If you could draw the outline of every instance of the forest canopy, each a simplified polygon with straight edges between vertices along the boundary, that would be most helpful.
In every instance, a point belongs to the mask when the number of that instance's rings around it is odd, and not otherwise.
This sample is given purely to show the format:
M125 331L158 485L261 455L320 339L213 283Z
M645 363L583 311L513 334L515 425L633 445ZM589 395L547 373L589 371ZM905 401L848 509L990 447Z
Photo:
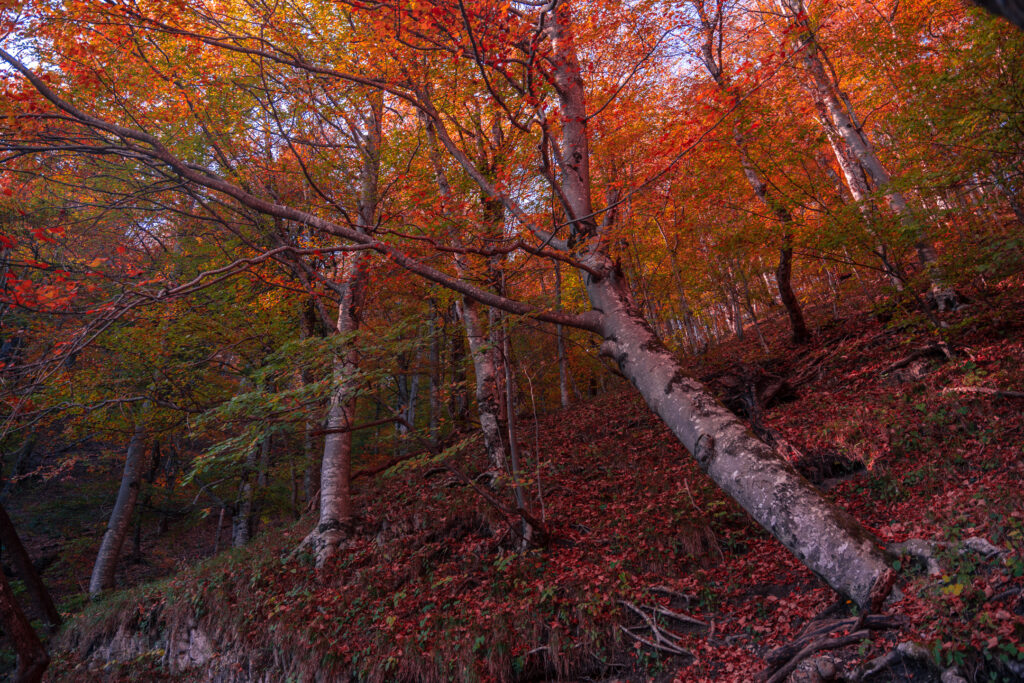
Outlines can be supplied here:
M1024 38L1017 3L953 0L407 0L361 1L1 0L0 5L0 346L2 495L19 510L46 486L105 482L102 520L91 519L87 574L74 592L99 600L124 582L126 555L142 558L146 518L156 546L171 527L216 530L197 558L252 545L259 531L302 528L283 556L309 576L347 566L377 518L368 490L388 498L390 477L444 478L490 513L499 551L548 554L565 542L569 521L549 516L540 472L543 415L579 422L601 395L637 396L665 431L662 463L685 460L710 488L702 509L685 489L698 515L727 504L857 612L849 640L900 593L905 554L933 563L936 545L894 545L807 470L809 438L781 432L766 414L824 378L818 349L837 351L848 338L831 334L843 320L866 320L904 353L884 361L886 378L923 365L979 363L959 336L987 329L974 317L1010 308L1024 262ZM17 647L19 677L41 676L48 658L3 577L4 633ZM18 580L54 628L60 619L8 519L4 548L20 558ZM881 451L873 418L862 413L841 462L872 472ZM637 645L671 657L684 652L632 601L650 633L622 628ZM1020 401L1014 387L985 387L992 401ZM553 653L542 667L569 675ZM767 359L803 364L772 372Z

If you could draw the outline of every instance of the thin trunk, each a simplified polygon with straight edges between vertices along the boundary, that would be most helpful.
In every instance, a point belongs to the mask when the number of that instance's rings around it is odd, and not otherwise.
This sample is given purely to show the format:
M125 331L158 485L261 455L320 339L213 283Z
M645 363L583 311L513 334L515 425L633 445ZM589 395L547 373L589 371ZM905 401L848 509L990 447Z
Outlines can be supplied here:
M141 563L143 558L141 544L142 511L151 505L154 484L160 467L162 458L160 445L159 441L154 441L149 470L144 480L148 484L140 506L137 506L135 514L135 525L132 551L129 558L132 563Z
M479 303L467 298L462 303L462 315L476 379L476 399L481 430L490 468L497 473L507 473L507 461L504 444L501 437L500 416L501 402L498 396L498 388L496 360L488 336L483 333L479 312Z
M838 320L840 316L838 307L840 296L837 281L830 268L826 267L824 268L826 276L827 284L832 295L831 300L832 316L833 320Z
M460 309L471 359L474 367L476 399L479 419L489 466L492 472L502 474L507 472L507 458L501 436L501 411L503 399L499 392L500 380L500 369L497 355L500 345L494 343L494 339L484 331L480 306L476 301L468 297L463 297ZM452 191L442 164L433 126L427 121L428 150L443 203L447 204L452 201ZM485 223L498 229L503 218L500 203L484 200ZM461 279L469 276L469 264L465 255L456 253L453 258L456 272ZM449 239L455 247L461 247L461 238L452 228L449 232ZM497 269L492 261L488 266L488 278L493 288ZM491 327L494 334L498 334L498 326L492 323Z
M451 369L451 375L452 389L449 401L452 418L456 428L463 428L469 423L469 400L468 395L465 357L464 334L455 334L449 337L449 365ZM460 306L455 302L451 307L451 318L456 321L461 319Z
M503 340L502 357L505 376L506 408L506 416L509 450L509 461L511 478L514 497L517 509L526 511L526 503L521 481L521 470L518 445L518 431L516 410L515 387L509 337L507 333L502 335ZM522 522L523 549L529 546L534 531L524 518Z
M320 478L321 484L319 520L312 539L317 567L322 566L335 552L339 544L347 537L352 523L353 513L351 494L351 460L352 432L350 428L354 425L357 386L354 380L358 370L358 353L354 344L349 344L348 350L341 353L334 360L332 372L332 391L329 405ZM366 274L364 253L357 253L354 257L353 271L346 283L339 311L336 332L341 335L348 335L358 329L358 310L361 305Z
M744 174L756 197L771 213L781 226L782 238L779 263L775 271L778 290L789 319L794 343L805 343L810 337L799 302L792 288L793 214L769 191L767 182L753 162L748 144L738 123L733 128L733 138ZM697 2L697 8L704 31L705 37L702 47L702 56L705 66L723 94L728 94L728 83L714 49L716 35L721 29L721 9L716 15L714 21L706 12L702 2ZM758 327L758 334L765 346L763 338Z
M897 216L913 237L915 248L921 268L927 275L931 284L931 295L941 310L957 307L958 297L945 281L945 276L938 263L937 255L929 236L913 213L903 193L894 188L888 169L882 163L869 139L858 123L849 100L838 90L838 85L827 72L822 59L823 51L809 22L803 0L780 0L801 31L801 38L805 43L801 53L802 64L810 76L810 90L821 115L830 125L830 135L839 135L853 160L869 176L878 190L883 194L890 209Z
M321 465L315 445L314 433L317 427L315 420L310 417L304 421L302 438L303 458L303 487L304 501L307 506L313 503L320 490L320 473ZM317 315L315 303L311 297L306 302L302 309L300 321L300 339L306 340L318 335L318 330L322 328L317 326ZM311 385L314 381L312 373L305 367L299 371L297 379L300 385L304 387Z
M437 324L438 316L436 306L432 305L429 320L430 347L429 406L428 430L431 443L438 444L440 440L441 400L441 379L442 375L441 360L441 341Z
M49 593L21 541L5 509L0 504L0 542L9 555L17 576L24 582L27 590L40 614L45 618L49 631L54 632L62 621Z
M126 459L118 495L99 549L92 573L89 588L90 596L94 597L105 590L113 587L117 564L130 524L140 485L140 476L145 454L146 429L142 424L137 424L127 450Z
M238 495L233 508L231 540L232 547L238 548L243 547L249 543L255 531L256 503L257 490L260 486L258 478L260 463L260 454L268 440L265 436L259 444L252 447L246 457L243 467Z
M352 427L354 423L358 385L356 381L359 368L358 350L350 337L358 331L361 312L369 276L369 258L367 252L362 251L352 254L345 279L336 287L339 298L338 313L334 332L343 339L347 347L335 356L332 366L332 389L329 403L323 454L321 463L319 519L317 525L303 542L312 548L317 568L323 566L349 534L353 520L351 489L351 471ZM380 93L373 93L364 120L364 130L356 134L362 163L359 174L358 217L357 230L364 235L375 227L379 197L379 180L381 157L383 98Z
M178 448L173 437L167 445L167 456L164 462L163 470L166 484L163 488L164 507L161 511L157 525L156 533L157 537L164 535L169 529L171 503L177 481L178 465Z
M3 630L12 643L17 657L17 667L12 679L12 683L39 683L49 663L49 657L25 614L19 606L5 575L0 571L0 622L3 626Z
M568 408L570 404L568 381L568 367L565 340L565 334L563 326L559 324L556 328L557 342L557 357L559 373L559 381L560 403L563 409ZM562 312L562 283L560 262L555 262L555 280L556 310Z
M226 508L224 505L221 505L215 534L215 543L213 553L215 556L219 551Z
M308 419L303 426L303 460L305 464L305 470L303 476L303 485L304 503L308 506L314 502L314 498L318 496L320 485L319 477L320 471L320 463L317 457L317 451L315 447L313 433L315 429L315 423Z
M28 435L16 452L14 456L13 477L7 480L0 491L0 502L6 500L13 490L17 482L30 471L32 457L38 436L34 433ZM3 361L3 356L2 349L0 349L0 361ZM0 478L2 478L2 472L0 472Z
M760 344L766 354L770 353L769 347L761 329L751 297L749 283L746 277L741 273L741 282L743 289L743 298L744 304L753 325Z
M791 282L793 251L791 234L785 234L783 238L783 245L780 249L780 256L778 264L775 270L775 277L781 301L788 315L792 332L792 339L794 343L803 343L811 338L798 300L792 288Z
M673 278L675 282L681 310L682 320L687 336L691 352L698 353L702 348L706 349L708 340L706 335L702 335L699 329L698 324L686 295L682 272L677 253L678 249L678 236L675 244L670 244L667 234L660 223L655 223L661 233L669 258Z

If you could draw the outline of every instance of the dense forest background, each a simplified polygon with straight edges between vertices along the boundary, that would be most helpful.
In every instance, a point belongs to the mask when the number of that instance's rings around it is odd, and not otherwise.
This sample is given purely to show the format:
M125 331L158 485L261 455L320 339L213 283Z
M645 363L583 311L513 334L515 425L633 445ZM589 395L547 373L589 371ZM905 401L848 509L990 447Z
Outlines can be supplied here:
M236 2L0 0L0 518L3 667L18 681L53 680L910 680L1018 680L1024 676L1024 518L1019 501L1024 387L1024 33L1016 4L993 3L1010 21L961 0L684 0Z

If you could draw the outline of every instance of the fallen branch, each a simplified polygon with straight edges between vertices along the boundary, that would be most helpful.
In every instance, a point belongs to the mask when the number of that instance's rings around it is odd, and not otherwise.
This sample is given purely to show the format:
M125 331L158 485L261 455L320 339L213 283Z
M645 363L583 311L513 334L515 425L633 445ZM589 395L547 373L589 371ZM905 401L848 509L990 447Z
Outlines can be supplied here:
M692 654L688 651L673 645L665 645L656 643L642 636L623 626L619 626L621 630L636 641L653 649L659 651L675 656L692 656Z
M945 342L939 342L917 350L891 364L881 371L881 374L887 374L904 367L919 359L930 356L940 356L944 357L948 360L953 358L953 353L949 347Z
M677 621L677 622L705 627L705 628L709 625L701 620L682 613L677 612L660 606L654 606L649 608L655 613Z
M682 600L688 607L692 601L696 600L696 596L680 592L663 585L655 585L648 588L652 592Z
M1020 391L1002 390L986 387L947 387L942 390L942 394L951 393L961 393L991 395L1002 398L1024 398L1024 392Z
M907 659L919 661L931 670L936 670L935 662L928 650L919 644L911 642L902 642L889 652L870 661L858 672L856 672L849 677L851 681L862 681L890 668L902 661Z
M970 537L959 543L939 542L913 538L902 542L888 544L888 550L899 555L906 555L919 560L924 564L930 576L936 576L942 573L941 568L935 555L938 549L955 549L960 555L969 551L977 553L986 559L1003 555L1006 551L994 545L983 537L975 536Z
M666 628L659 626L655 614L662 614L683 623L697 624L703 627L707 626L703 621L656 606L644 608L626 600L618 600L619 604L626 608L641 618L649 631L653 640L644 639L632 629L621 627L623 631L638 641L663 652L679 656L692 654L676 645L683 636Z

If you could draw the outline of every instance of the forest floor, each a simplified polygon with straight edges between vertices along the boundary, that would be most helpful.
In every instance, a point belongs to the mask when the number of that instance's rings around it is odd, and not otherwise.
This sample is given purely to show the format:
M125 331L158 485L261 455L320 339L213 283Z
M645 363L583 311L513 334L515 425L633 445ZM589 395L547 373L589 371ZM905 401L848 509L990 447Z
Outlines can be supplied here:
M937 542L938 575L931 575L909 556L900 561L898 592L864 636L847 637L855 612L718 491L661 423L626 385L566 410L522 419L520 440L533 513L544 520L551 538L545 547L521 551L518 525L441 465L475 475L483 459L472 439L437 455L414 458L380 476L358 480L358 527L346 547L321 571L311 569L308 556L288 557L310 526L309 518L264 534L247 549L227 551L187 569L202 547L210 552L214 519L180 534L178 544L152 538L143 544L151 574L180 570L165 579L120 592L85 610L57 641L73 649L57 656L51 680L169 680L157 653L100 669L82 657L126 622L142 630L184 618L207 625L220 651L287 652L291 676L313 671L383 681L515 680L642 681L748 681L789 662L800 644L831 645L804 661L792 680L814 680L834 668L849 680L938 680L942 670L955 666L966 681L1024 680L1024 419L1024 398L1000 391L1024 389L1024 282L1016 278L948 317L942 337L924 324L883 324L864 311L836 320L822 310L814 343L797 347L786 344L781 320L764 326L773 354L768 360L755 339L723 344L691 368L727 394L738 378L785 378L789 387L764 406L759 425L785 441L797 467L887 543L916 538ZM67 610L81 610L72 574L73 554L65 549L54 571ZM35 550L46 543L41 523L24 524L33 506L24 501L14 509ZM962 546L968 538L982 537L1004 552L986 557ZM85 566L97 538L70 544ZM811 621L821 637L801 639Z

